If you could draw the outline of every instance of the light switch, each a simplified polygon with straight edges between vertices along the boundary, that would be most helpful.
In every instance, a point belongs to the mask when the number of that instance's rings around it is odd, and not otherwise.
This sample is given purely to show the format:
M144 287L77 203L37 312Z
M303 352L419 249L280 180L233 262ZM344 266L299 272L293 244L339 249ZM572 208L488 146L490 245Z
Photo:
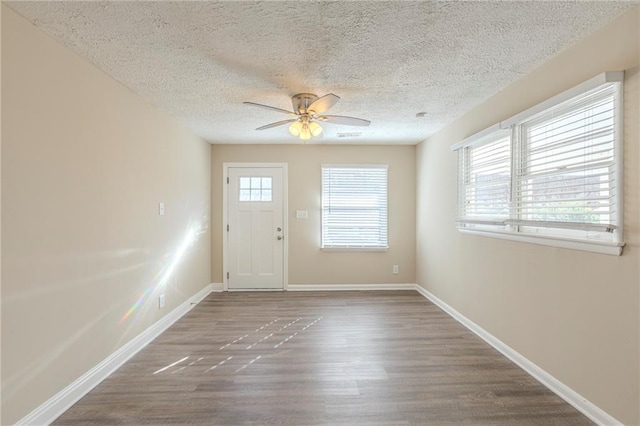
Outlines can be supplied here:
M296 212L296 218L299 219L308 219L308 211L304 210L299 210L297 211Z
M162 216L164 215L165 211L165 209L164 202L160 202L159 205L159 215Z

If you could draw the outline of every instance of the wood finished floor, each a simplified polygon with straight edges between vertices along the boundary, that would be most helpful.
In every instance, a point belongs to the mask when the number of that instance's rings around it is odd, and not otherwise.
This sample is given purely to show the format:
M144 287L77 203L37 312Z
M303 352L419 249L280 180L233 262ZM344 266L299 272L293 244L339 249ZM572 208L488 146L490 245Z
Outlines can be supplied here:
M389 292L215 293L210 295L184 317L55 421L55 425L98 424L311 425L581 425L593 423L415 291Z

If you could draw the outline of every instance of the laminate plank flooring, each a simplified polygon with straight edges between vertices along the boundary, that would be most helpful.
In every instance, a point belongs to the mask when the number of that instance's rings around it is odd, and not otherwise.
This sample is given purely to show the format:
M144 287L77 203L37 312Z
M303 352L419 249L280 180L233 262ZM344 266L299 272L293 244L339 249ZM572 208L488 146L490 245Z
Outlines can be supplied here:
M213 293L61 416L55 425L98 424L303 425L588 425L592 422L415 291L378 292L311 292Z

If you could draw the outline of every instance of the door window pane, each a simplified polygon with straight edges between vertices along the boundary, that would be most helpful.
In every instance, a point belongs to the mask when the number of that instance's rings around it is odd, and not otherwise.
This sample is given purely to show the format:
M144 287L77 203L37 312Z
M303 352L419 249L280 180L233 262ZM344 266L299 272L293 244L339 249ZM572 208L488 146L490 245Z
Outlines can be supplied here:
M250 178L244 177L240 177L239 180L239 187L242 189L250 189L251 185L250 186L251 181Z
M239 202L272 202L272 177L239 177Z

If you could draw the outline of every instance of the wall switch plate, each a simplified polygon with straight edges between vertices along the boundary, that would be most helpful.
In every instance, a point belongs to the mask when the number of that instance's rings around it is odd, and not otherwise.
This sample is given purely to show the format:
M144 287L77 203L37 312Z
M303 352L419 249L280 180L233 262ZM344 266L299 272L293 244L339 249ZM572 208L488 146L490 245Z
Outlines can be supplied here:
M159 309L160 309L164 308L165 304L165 295L163 294L159 296Z
M392 269L392 273L394 274L398 274L399 272L399 266L397 265L393 265Z
M299 210L297 211L296 212L296 218L299 219L308 219L308 211L306 210Z
M159 215L162 216L164 215L165 211L165 209L164 202L160 202L159 205Z

